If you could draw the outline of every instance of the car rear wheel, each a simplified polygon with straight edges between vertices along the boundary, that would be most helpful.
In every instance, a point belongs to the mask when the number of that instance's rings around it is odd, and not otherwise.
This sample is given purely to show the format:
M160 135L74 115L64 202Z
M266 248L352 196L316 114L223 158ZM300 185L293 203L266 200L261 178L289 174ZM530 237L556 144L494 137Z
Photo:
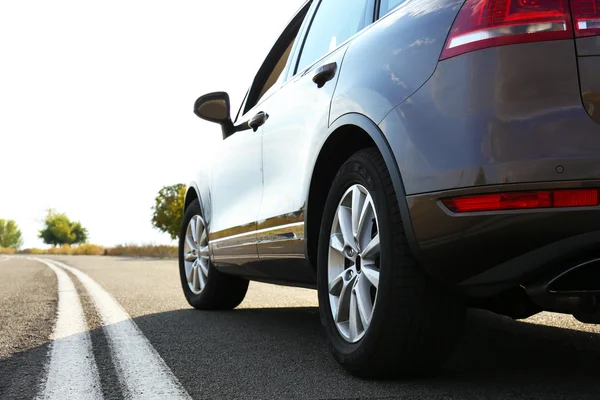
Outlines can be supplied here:
M390 377L434 371L449 353L462 325L465 308L460 298L449 293L430 278L417 264L408 246L395 193L384 161L377 149L371 148L357 152L343 165L332 184L325 208L319 239L318 268L318 290L321 319L327 333L332 354L341 365L353 374L364 377Z
M189 304L195 308L204 310L225 309L233 309L243 301L248 287L248 280L224 274L215 269L210 260L208 241L208 234L204 220L201 215L201 209L197 199L188 206L185 212L180 232L179 249L179 264L181 283L186 298Z

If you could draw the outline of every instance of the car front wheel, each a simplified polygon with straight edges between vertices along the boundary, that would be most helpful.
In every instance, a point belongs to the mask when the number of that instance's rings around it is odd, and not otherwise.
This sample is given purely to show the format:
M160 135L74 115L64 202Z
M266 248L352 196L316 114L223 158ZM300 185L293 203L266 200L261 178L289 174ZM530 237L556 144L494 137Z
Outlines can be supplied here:
M353 374L364 377L391 377L428 372L436 369L450 351L464 319L464 307L461 300L433 281L417 264L407 243L396 197L385 163L377 149L369 148L354 154L340 169L331 187L323 216L319 239L318 266L318 290L321 319L327 333L332 354L341 365Z
M205 310L218 310L233 309L243 301L248 288L249 282L244 279L224 274L218 271L211 263L209 251L208 234L204 220L201 215L201 208L198 200L194 200L188 207L185 212L179 236L179 266L181 282L184 294L189 304L195 308Z

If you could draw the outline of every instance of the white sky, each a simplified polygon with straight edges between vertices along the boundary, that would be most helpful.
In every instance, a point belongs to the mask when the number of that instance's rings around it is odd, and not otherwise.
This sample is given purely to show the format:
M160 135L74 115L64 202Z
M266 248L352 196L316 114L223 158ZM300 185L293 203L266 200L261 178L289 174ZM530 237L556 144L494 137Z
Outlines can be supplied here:
M96 1L68 0L0 1L0 218L15 220L24 234L24 247L45 247L37 235L47 208L54 208L88 227L90 242L108 246L123 243L171 243L169 236L153 229L150 222L154 197L162 186L190 180L214 141L220 139L220 127L199 120L192 112L194 100L204 93L220 90L228 91L236 108L273 42L305 0L176 0L114 0Z

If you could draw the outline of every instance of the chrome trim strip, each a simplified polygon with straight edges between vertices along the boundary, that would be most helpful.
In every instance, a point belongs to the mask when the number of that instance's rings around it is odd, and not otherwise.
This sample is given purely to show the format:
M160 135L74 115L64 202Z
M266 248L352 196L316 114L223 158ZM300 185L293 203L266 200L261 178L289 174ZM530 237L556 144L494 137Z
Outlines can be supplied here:
M304 226L304 222L295 223L279 226L258 230L244 233L230 236L210 241L211 244L216 244L221 242L230 240L240 238L251 235L257 235L264 233L283 230L285 229L297 227ZM297 239L299 240L304 238L302 234L302 237ZM293 233L291 230L287 232ZM252 243L260 243L256 241Z
M541 23L520 25L487 29L472 32L454 37L449 43L448 48L453 48L480 41L505 36L509 36L523 34L529 34L543 32L555 32L566 31L567 29L566 23L562 22L549 22L545 23Z
M257 259L256 254L243 254L239 255L217 255L212 257L212 260L217 261L225 260L242 259L255 260Z
M237 248L251 246L255 246L257 242L254 241L250 242L243 242L239 244L235 244L231 245L232 244L227 244L220 246L211 242L209 242L209 247L211 244L215 247L214 248L219 250L231 248Z
M304 222L299 223L289 224L270 228L257 231L257 244L261 245L271 243L276 243L284 241L304 240Z
M283 253L281 254L262 254L260 255L260 259L264 259L273 258L273 259L280 258L288 258L305 259L305 256L302 254L296 254L288 253L290 254Z

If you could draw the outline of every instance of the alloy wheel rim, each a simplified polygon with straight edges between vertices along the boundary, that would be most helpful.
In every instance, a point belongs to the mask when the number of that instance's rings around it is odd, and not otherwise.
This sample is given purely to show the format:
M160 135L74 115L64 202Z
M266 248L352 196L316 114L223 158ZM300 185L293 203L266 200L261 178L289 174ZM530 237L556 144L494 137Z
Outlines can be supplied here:
M184 263L186 276L189 288L193 294L200 294L205 287L207 282L209 270L210 256L209 258L208 238L204 221L199 215L195 215L190 220L186 230L184 246Z
M379 225L373 200L367 189L361 185L355 184L346 191L338 205L332 226L328 256L328 287L330 307L335 325L343 339L350 343L356 343L364 337L370 325L376 304L379 281L380 265Z

